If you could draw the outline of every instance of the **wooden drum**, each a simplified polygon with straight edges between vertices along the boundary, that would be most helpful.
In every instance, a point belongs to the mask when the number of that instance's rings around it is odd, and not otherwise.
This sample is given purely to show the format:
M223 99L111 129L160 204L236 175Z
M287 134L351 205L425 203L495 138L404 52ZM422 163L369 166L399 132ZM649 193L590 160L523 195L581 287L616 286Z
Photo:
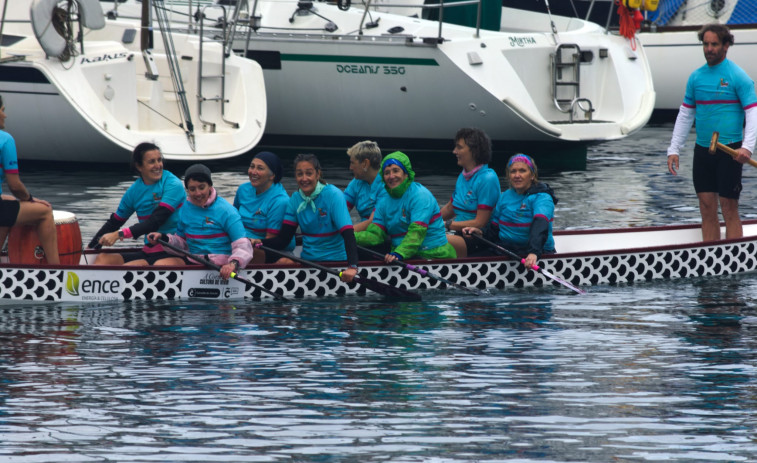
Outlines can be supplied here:
M8 241L8 254L9 262L15 264L47 264L42 246L34 226L13 226L9 234ZM75 265L79 264L82 252L82 239L79 225L75 215L69 212L55 210L53 214L57 232L57 239L60 261L62 265Z

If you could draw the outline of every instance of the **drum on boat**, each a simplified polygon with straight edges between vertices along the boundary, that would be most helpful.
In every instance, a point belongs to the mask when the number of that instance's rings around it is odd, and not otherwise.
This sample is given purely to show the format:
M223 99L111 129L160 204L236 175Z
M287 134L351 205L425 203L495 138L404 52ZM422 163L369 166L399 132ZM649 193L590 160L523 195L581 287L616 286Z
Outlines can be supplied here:
M9 234L8 241L8 257L10 263L19 264L44 264L48 263L45 257L44 251L34 226L13 226ZM57 233L57 239L60 261L62 265L75 265L79 264L82 252L82 241L80 229L76 216L69 212L55 210L53 214Z

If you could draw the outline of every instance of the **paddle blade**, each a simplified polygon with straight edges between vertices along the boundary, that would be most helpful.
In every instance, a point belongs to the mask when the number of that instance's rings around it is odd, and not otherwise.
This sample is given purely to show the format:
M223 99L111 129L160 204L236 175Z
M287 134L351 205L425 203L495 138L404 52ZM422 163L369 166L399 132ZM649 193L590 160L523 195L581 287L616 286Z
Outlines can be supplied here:
M365 286L367 288L390 299L397 301L412 302L417 302L422 300L420 294L391 286L370 278L355 276L354 281Z
M576 292L576 293L584 295L586 292L572 284L554 275L542 268L537 269L544 275L558 283Z

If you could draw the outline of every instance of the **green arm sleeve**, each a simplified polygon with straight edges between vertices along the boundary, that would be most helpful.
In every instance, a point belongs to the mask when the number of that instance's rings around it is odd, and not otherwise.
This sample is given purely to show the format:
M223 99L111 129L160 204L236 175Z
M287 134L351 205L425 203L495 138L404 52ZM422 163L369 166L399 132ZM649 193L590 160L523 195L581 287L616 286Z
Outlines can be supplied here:
M416 255L424 240L427 232L427 227L425 227L415 223L411 223L405 236L397 247L393 251L403 256L404 259L409 259Z
M371 223L365 231L355 233L355 237L358 245L365 246L373 246L381 244L386 240L386 234L384 230L375 224Z

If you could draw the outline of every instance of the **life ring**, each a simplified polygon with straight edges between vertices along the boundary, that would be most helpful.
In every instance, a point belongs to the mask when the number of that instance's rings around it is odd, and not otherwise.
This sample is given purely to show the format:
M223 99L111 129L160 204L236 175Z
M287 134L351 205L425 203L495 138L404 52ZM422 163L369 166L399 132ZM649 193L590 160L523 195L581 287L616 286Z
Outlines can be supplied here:
M66 40L54 29L52 20L54 8L57 6L60 0L33 0L31 4L30 11L32 26L36 37L42 48L48 56L59 56L66 50ZM98 0L74 0L78 5L79 15L84 26L90 29L101 29L105 27L105 17Z

